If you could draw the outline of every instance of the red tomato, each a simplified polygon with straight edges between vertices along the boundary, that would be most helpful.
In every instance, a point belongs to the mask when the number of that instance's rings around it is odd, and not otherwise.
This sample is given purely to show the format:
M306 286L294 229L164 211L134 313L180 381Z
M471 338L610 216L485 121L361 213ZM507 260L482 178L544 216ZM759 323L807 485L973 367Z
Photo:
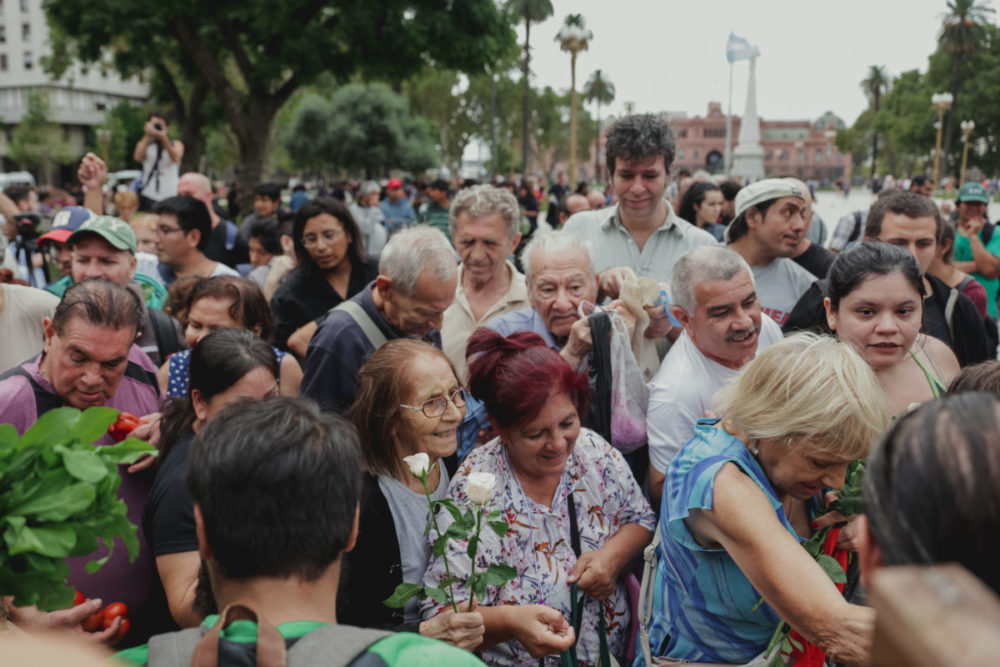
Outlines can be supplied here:
M120 641L128 632L130 628L130 623L129 619L123 617L119 629L116 633L114 639L116 641Z
M120 616L125 618L128 614L128 608L124 603L118 602L114 602L106 606L104 612L105 616L104 625L105 630L110 626L110 621Z
M81 624L84 630L88 632L95 632L101 629L102 624L104 621L104 610L102 609L86 619Z
M130 413L122 412L114 423L109 427L108 432L114 440L119 442L127 438L130 433L143 422L140 418Z
M74 597L73 606L77 606L84 603L86 601L86 597L79 591L77 590Z

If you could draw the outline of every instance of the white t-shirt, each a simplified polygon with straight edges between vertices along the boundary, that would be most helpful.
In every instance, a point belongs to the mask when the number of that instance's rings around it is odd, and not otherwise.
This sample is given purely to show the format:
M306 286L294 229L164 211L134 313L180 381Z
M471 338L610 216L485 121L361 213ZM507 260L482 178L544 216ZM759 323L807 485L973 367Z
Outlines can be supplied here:
M41 289L13 284L1 284L0 288L3 292L4 301L0 315L0 330L4 337L4 342L0 349L0 374L5 371L37 355L42 351L44 339L43 319L52 317L60 299L54 295Z
M160 151L161 145L157 140L151 140L147 145L142 167L143 177L149 181L144 183L140 194L154 201L158 202L170 197L177 195L180 164L172 160L168 151L164 147ZM158 168L154 171L158 153L159 157Z
M712 409L712 400L717 391L738 375L740 371L728 368L707 357L698 349L684 331L671 348L659 369L649 384L650 394L647 415L647 429L650 464L663 473L678 451L692 436L695 422L705 416L705 411ZM762 316L757 349L758 353L782 339L780 327L768 317Z
M780 325L784 324L798 300L809 288L817 278L811 273L789 258L777 258L767 265L751 267L757 294L764 312Z
M224 276L241 277L238 271L220 262L217 262L215 267L209 277Z

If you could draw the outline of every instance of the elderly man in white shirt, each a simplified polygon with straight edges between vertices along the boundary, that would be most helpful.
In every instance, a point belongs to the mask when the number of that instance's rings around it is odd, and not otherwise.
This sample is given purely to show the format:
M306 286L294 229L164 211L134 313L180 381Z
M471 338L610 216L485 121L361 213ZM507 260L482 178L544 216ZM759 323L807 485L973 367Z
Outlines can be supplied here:
M656 504L660 500L667 466L679 450L692 436L693 425L711 409L713 397L720 388L739 373L743 366L759 352L782 338L780 327L768 317L763 317L751 268L740 255L721 246L701 246L687 252L676 264L670 281L674 303L672 313L683 324L683 332L672 347L650 383L650 396L647 417L647 429L650 461L649 476L650 496Z

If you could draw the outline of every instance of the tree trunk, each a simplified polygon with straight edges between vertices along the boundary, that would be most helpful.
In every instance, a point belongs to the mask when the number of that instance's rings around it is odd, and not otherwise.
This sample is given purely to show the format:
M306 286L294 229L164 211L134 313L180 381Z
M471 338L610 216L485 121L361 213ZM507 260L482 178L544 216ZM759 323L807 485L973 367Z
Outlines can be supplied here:
M529 108L530 86L529 82L530 60L529 40L530 36L530 18L526 12L525 17L526 34L525 41L525 53L524 70L523 74L524 82L522 118L522 162L521 169L522 175L526 176L528 168L529 145L528 138L528 124Z
M601 128L600 121L600 96L596 100L597 104L596 117L595 155L595 165L594 178L596 182L600 182L600 132Z
M577 151L577 93L575 85L575 69L577 53L574 49L571 53L571 93L570 100L571 104L570 117L570 146L569 183L571 188L575 187L576 181Z
M199 171L199 166L205 150L206 140L203 129L204 121L202 107L210 89L207 83L198 78L195 84L187 104L181 127L181 140L184 146L184 153L181 163L181 173Z
M877 122L877 116L879 109L879 95L876 93L873 97L873 104L874 108L872 134L872 155L871 178L874 179L877 169L878 138L877 134L877 130L875 126Z
M266 101L251 100L248 113L243 124L248 131L237 133L240 162L236 170L238 189L237 203L240 211L248 212L253 210L254 189L262 182L265 159L269 153L271 130L276 111L269 111L270 103Z

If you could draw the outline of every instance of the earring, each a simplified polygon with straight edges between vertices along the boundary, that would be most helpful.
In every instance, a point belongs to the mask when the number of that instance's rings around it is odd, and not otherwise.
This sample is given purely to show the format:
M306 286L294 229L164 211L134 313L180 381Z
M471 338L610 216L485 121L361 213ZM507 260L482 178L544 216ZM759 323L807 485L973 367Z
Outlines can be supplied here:
M759 456L759 446L757 445L757 441L753 440L755 441L751 441L751 444L748 444L748 448L750 452L755 458Z

